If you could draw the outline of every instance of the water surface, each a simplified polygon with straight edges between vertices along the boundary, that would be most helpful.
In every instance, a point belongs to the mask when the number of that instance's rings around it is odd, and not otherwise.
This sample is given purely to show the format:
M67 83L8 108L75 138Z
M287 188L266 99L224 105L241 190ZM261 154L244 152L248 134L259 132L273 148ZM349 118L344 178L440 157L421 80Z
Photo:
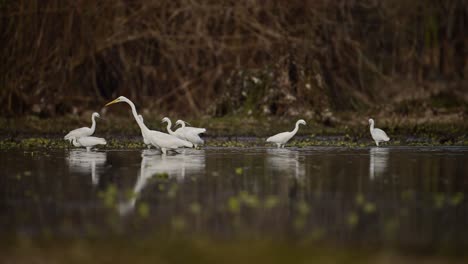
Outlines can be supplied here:
M115 234L142 236L155 233L197 235L231 238L241 236L257 238L322 240L340 244L371 244L378 247L399 246L422 248L465 248L468 244L468 147L397 147L365 148L311 147L296 149L249 148L208 148L200 150L184 150L179 154L161 156L153 150L109 151L87 152L81 149L63 150L38 150L34 151L12 150L0 152L2 175L0 179L0 235L67 237Z

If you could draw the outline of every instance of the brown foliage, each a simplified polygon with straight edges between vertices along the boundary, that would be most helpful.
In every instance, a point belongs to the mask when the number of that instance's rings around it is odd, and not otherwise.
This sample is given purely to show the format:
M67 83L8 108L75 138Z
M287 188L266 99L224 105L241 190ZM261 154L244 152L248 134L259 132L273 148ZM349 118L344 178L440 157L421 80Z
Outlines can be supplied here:
M133 1L123 0L110 1L74 0L4 0L0 2L1 16L0 32L1 36L0 97L2 114L44 113L50 115L71 112L75 104L85 107L93 106L120 95L125 95L152 108L183 113L224 115L242 108L248 102L250 108L273 114L287 114L290 105L317 110L328 107L335 109L354 109L371 104L372 98L388 98L396 93L402 93L405 88L392 89L389 84L399 80L411 83L407 88L436 80L448 84L463 83L467 75L468 19L467 2L462 0L444 1L365 0L361 1L344 0L276 1L258 0L240 1L162 0Z

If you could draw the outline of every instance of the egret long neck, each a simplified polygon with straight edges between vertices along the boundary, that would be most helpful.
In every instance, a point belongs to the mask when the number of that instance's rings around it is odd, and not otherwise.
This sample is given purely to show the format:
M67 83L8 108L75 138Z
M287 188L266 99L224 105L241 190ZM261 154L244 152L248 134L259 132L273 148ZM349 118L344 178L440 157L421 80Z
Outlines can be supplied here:
M371 122L370 125L370 131L372 132L374 129L374 122Z
M293 131L290 132L294 135L298 132L299 126L299 122L296 122L296 123L295 127Z
M92 124L91 129L92 133L94 133L96 125L95 117L96 117L93 113L92 118Z
M167 132L168 130L169 134L173 134L174 133L171 128L172 125L171 120L168 119L167 126Z
M144 124L138 116L135 105L129 99L128 101L124 101L126 102L130 105L132 112L133 115L137 123L142 131L143 132L149 132L149 130Z

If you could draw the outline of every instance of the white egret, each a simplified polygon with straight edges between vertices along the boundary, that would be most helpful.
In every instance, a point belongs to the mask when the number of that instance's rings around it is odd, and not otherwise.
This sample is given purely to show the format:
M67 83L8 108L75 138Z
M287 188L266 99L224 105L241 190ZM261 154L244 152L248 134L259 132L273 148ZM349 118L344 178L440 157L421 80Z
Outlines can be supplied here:
M189 142L168 134L153 130L148 129L138 116L135 105L127 97L121 96L116 99L106 104L105 106L109 106L109 105L121 102L125 102L131 107L132 113L134 117L142 132L143 137L147 139L147 142L156 147L161 149L162 153L165 154L167 153L167 150L174 150L181 147L187 147L191 148L193 144Z
M78 138L74 137L71 138L73 145L77 147L85 147L88 152L92 149L91 148L97 145L106 145L106 140L103 138L89 136L87 137L82 137Z
M379 142L383 142L391 140L390 139L384 131L378 128L374 128L374 120L371 118L370 120L369 118L370 130L371 135L377 146L379 146Z
M99 113L95 112L92 115L92 125L89 129L89 127L84 127L72 130L66 135L65 135L64 139L67 140L71 141L71 140L73 137L78 138L83 137L90 136L95 132L96 124L95 118L97 117L99 118L100 117Z
M196 147L197 149L198 145L203 145L204 143L203 139L199 136L199 134L207 132L205 128L187 127L185 125L186 122L182 120L177 120L175 125L181 125L181 128L178 129L174 132L180 134L184 137L184 139L194 144L195 149Z
M142 133L143 141L145 145L146 145L148 149L150 149L152 145L151 144L149 140L144 136L146 135ZM144 119L143 121L143 117L142 115L138 115L138 116L142 123L143 123Z
M167 129L168 133L179 138L183 140L186 140L180 128L175 131L171 130L172 124L171 120L167 117L165 117L162 119L162 123L166 122L167 124Z
M296 122L294 130L290 132L283 132L270 137L265 141L270 142L271 142L276 144L278 148L284 148L284 146L297 132L299 128L299 124L306 125L306 122L302 119L301 119Z

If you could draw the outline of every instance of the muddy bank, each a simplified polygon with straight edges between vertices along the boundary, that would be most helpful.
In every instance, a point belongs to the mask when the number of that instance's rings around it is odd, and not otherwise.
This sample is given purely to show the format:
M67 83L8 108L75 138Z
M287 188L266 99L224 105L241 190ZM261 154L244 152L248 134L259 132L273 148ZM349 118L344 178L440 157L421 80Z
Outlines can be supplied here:
M203 127L208 130L203 136L208 147L218 146L229 147L268 146L264 141L268 137L280 132L292 130L296 118L259 117L247 116L230 116L221 118L204 117L195 119L187 117L183 119L189 121L193 127ZM436 118L406 118L384 117L376 119L376 127L384 129L392 140L388 145L468 145L468 125L461 114L452 117ZM0 118L0 148L19 147L43 147L66 148L71 146L61 138L70 130L85 126L90 126L90 114L79 116L66 116L55 118L43 119L33 116L10 119ZM298 147L324 145L362 147L374 145L370 135L366 117L370 115L363 113L354 113L338 115L325 122L307 119L307 125L300 128L296 136L288 145ZM139 148L143 147L140 130L134 120L126 115L104 116L104 119L98 119L95 136L107 138L108 144L105 148ZM166 125L161 123L162 116L155 114L145 116L145 123L152 129L166 132Z
M3 137L0 141L0 149L11 149L15 148L32 149L37 148L68 149L75 148L69 142L64 140L59 135L21 135L12 137ZM287 143L286 147L295 147L297 148L315 146L328 146L359 147L357 148L376 146L370 137L354 137L347 135L323 136L299 136ZM391 141L381 146L468 146L468 139L464 136L454 138L413 136L404 135L393 136ZM204 137L205 143L204 148L217 147L274 147L274 145L266 142L264 137L248 137L226 136L220 136L218 137ZM106 138L107 142L107 146L98 146L97 149L141 149L146 148L140 136L133 136L108 135Z

